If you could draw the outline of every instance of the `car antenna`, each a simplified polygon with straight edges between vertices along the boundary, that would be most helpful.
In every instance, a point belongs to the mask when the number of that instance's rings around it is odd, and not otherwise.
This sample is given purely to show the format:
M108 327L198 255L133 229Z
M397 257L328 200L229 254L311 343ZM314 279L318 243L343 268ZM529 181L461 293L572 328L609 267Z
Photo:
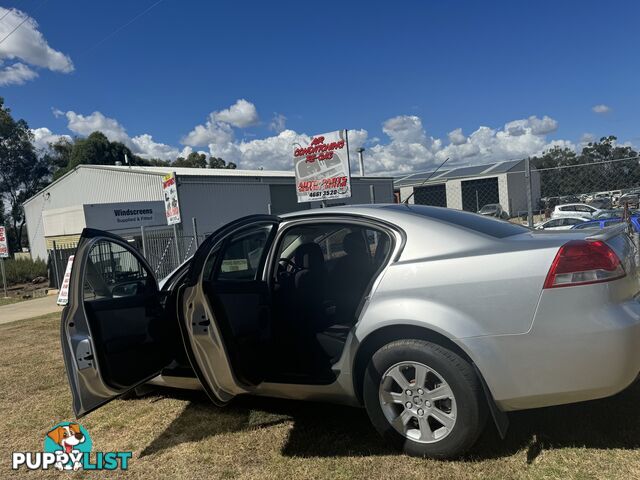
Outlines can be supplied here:
M418 188L424 185L434 174L438 172L438 171L449 159L449 157L447 157L424 181L418 186ZM403 203L406 205L408 205L409 200L412 198L415 193L415 186L411 194L407 197Z

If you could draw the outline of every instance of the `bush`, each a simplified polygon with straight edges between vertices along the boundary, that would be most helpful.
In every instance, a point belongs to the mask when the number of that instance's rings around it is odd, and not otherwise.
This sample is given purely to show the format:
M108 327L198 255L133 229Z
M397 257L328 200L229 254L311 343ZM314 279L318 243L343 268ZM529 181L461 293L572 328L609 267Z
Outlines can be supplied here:
M5 267L7 278L7 282L9 285L14 284L30 282L37 277L48 277L46 262L40 259L35 260L29 259L7 259L5 262Z

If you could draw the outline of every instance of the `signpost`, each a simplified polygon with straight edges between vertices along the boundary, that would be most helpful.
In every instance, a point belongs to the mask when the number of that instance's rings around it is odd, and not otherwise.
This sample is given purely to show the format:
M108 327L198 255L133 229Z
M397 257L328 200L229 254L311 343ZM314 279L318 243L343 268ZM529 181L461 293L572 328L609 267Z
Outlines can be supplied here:
M181 219L178 196L175 171L162 177L163 187L163 193L165 205L165 213L168 225L173 225L181 223Z
M298 203L312 201L323 201L351 197L350 172L349 152L347 130L340 130L312 137L309 145L304 146L297 144L293 154L297 197Z
M178 226L181 222L181 218L177 187L176 176L175 172L163 176L163 191L165 206L165 212L168 225L173 225L174 238L176 254L176 260L181 264L181 257L178 232Z
M64 306L68 304L69 287L71 271L74 258L74 255L71 255L68 260L63 279L62 283L59 290L59 294L56 303L59 305Z
M6 230L4 226L0 226L0 263L3 283L4 295L5 299L7 296L7 284L5 266L5 258L9 258L9 251Z

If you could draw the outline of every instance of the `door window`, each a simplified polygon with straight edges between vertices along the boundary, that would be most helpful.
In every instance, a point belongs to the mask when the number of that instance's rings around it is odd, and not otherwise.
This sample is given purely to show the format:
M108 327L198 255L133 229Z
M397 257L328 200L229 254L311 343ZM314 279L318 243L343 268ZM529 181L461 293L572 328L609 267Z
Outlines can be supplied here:
M153 277L149 274L144 266L131 251L118 244L104 240L100 240L93 245L89 254L86 265L83 293L83 300L106 299L128 297L145 294L148 288L153 288L154 282Z
M545 223L544 226L546 228L550 228L557 227L561 225L561 220L559 219L555 219Z
M574 224L582 223L582 220L574 218L564 218L563 221L562 225L568 226L571 225L576 225Z
M214 272L213 280L218 281L252 281L258 278L259 269L263 262L262 261L267 252L265 248L267 244L272 230L272 226L263 226L258 229L252 228L233 235L223 248L220 254L221 260Z

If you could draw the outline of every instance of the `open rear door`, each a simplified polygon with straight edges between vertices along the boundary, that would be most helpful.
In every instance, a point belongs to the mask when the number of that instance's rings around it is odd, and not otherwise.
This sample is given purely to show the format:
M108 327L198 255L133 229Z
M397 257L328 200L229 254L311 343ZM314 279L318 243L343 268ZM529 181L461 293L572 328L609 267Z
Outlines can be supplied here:
M171 361L170 336L173 319L166 317L157 283L148 264L138 252L118 236L94 229L84 229L73 262L70 279L68 303L62 314L61 331L62 350L71 390L75 415L80 417L154 377Z
M218 405L225 404L238 394L248 392L247 387L259 384L264 377L263 373L265 362L263 352L270 339L271 313L270 293L264 274L265 265L280 221L279 217L268 215L253 215L232 222L208 237L196 252L191 262L187 280L178 293L178 304L181 311L180 326L189 360L195 373L213 402Z

